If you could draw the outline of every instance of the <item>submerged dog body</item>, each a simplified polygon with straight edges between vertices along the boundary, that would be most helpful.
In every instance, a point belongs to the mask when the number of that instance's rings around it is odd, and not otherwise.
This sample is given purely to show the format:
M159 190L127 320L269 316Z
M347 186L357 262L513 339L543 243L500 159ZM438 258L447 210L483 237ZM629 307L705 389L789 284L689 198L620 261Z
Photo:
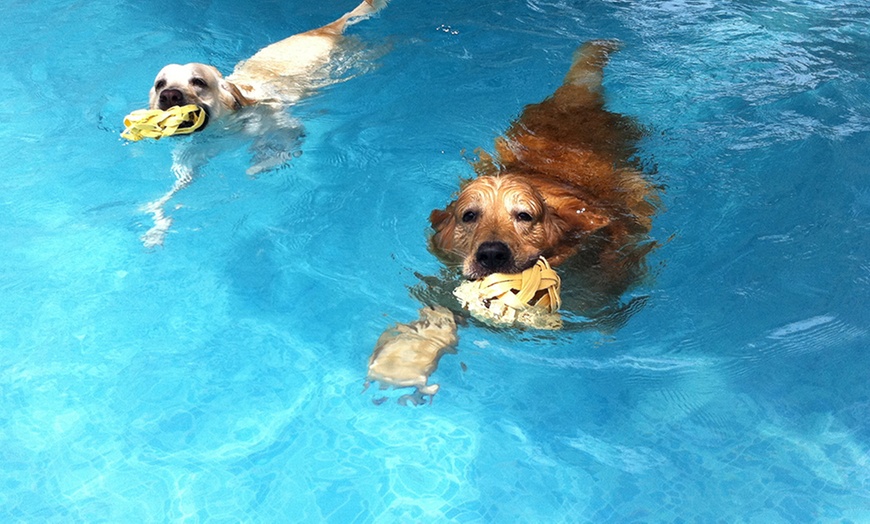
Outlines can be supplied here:
M430 247L443 261L460 266L465 277L476 280L492 273L518 273L530 267L543 256L555 267L572 259L594 271L592 286L612 297L625 291L649 247L647 236L655 210L655 191L631 162L641 132L631 119L605 110L601 86L603 68L616 43L598 40L581 46L563 84L544 102L527 106L503 137L497 138L494 156L483 154L475 166L479 176L463 185L455 201L442 210L433 211L429 219L434 230Z

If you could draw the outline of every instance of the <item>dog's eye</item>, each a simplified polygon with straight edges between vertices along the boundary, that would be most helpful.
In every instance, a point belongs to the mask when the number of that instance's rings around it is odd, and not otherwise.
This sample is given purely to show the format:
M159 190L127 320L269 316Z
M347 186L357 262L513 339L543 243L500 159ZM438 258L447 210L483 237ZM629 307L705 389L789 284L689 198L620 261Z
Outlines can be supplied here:
M535 219L533 217L530 213L524 212L520 212L516 214L516 218L518 221L527 222L531 222Z
M478 213L470 210L465 212L462 216L462 222L467 223L474 222L478 217Z
M191 85L192 85L199 88L207 88L208 86L207 82L204 79L196 77L190 80Z
M161 79L156 82L154 86L155 90L159 90L163 89L166 85L166 81Z

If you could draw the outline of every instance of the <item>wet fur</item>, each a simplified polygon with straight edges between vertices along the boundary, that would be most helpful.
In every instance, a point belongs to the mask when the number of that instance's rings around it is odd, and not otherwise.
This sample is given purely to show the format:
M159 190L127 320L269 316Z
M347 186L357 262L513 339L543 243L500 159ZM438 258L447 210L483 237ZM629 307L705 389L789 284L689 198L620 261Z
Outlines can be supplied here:
M494 156L479 152L480 158L475 167L479 177L463 184L456 199L443 209L434 210L429 218L434 232L429 243L434 253L450 265L460 266L465 277L477 279L495 271L481 264L478 254L484 243L504 243L511 255L499 272L517 273L533 265L539 256L545 256L554 267L567 264L580 270L590 295L597 297L585 307L599 307L616 299L642 272L643 260L651 245L648 238L657 201L656 192L633 162L636 142L643 134L631 119L606 110L601 87L602 72L610 53L618 48L612 41L594 41L581 46L563 84L545 101L527 106L520 116L496 142Z

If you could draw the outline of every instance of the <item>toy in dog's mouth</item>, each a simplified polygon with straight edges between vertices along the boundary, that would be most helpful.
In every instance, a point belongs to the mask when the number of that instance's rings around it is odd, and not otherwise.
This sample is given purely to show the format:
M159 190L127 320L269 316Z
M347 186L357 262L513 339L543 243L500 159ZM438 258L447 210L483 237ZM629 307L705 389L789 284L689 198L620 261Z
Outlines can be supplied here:
M536 264L523 272L515 274L493 273L479 280L465 281L454 290L454 294L471 315L485 323L499 327L525 327L554 330L562 327L561 317L557 310L561 307L560 289L561 283L559 276L542 256Z
M208 121L208 115L205 109L196 105L191 104L183 106L175 106L165 110L154 110L144 109L134 111L125 117L124 121L125 129L120 135L127 140L136 141L146 138L158 139L169 136L183 134L190 134L205 127Z

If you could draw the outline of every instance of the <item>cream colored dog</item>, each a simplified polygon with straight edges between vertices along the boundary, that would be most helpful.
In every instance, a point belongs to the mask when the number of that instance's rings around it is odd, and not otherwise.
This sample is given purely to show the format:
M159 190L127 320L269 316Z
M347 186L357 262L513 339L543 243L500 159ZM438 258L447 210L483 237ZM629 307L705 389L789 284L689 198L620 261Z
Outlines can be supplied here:
M294 102L312 90L328 82L326 66L332 53L339 45L347 26L372 15L386 5L386 0L365 0L353 10L331 23L317 29L295 35L263 48L250 58L237 64L233 73L225 79L215 66L199 63L171 64L164 67L157 75L149 97L151 109L167 109L174 106L193 104L205 110L209 121L222 118L246 106L261 103L284 105Z
M241 132L254 142L250 148L255 154L247 174L252 175L285 165L297 151L303 128L285 112L289 106L318 89L340 80L331 73L330 60L342 46L345 28L370 16L386 6L387 0L364 0L357 7L336 20L322 27L292 36L263 48L251 57L238 63L232 74L225 78L214 66L200 63L166 65L157 75L149 94L149 108L165 110L171 107L193 104L203 109L206 114L206 123L200 128L213 127L219 122L222 133L214 134L206 141L184 142L174 152L172 169L176 179L172 188L158 199L144 206L144 210L152 215L154 224L141 238L146 247L162 245L173 220L166 214L165 207L175 194L189 185L209 159L227 147L227 132Z

